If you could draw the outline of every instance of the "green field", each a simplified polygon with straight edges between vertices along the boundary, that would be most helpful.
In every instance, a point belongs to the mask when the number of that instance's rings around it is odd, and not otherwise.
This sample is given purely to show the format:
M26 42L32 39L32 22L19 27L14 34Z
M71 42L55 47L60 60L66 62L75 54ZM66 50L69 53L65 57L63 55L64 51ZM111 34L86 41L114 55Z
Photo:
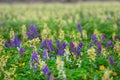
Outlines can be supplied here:
M83 2L79 3L67 3L63 4L57 3L22 4L0 4L0 80L53 80L53 75L55 80L120 80L120 3L110 2L109 3L105 2L104 3L100 2Z

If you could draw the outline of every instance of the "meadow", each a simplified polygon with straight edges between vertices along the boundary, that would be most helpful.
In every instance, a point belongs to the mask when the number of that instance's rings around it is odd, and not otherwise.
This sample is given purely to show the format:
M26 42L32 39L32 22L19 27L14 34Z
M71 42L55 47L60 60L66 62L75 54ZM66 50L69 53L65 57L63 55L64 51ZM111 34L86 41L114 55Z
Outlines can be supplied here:
M120 80L120 8L120 3L111 2L107 3L107 2L102 3L98 2L93 2L85 3L71 3L67 4L53 3L20 4L0 4L0 80Z

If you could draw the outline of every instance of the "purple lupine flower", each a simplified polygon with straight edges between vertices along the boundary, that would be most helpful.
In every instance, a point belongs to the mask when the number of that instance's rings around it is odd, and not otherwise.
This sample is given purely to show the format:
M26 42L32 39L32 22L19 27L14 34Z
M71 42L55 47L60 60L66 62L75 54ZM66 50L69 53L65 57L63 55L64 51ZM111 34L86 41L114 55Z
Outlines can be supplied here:
M105 35L103 33L101 36L101 39L104 43L105 39Z
M114 47L114 45L112 41L108 41L107 43L107 47L108 46L113 49Z
M25 52L24 48L20 48L20 51L19 49L20 56L23 55L24 51Z
M117 35L115 35L114 38L115 42L117 40L119 40L119 36Z
M48 56L47 49L44 49L42 56L43 59L48 59Z
M10 47L19 47L19 49L22 45L22 41L18 39L17 35L15 35L13 39L14 40L9 41L11 42L6 41L5 43L5 47L9 48Z
M52 40L48 40L47 47L49 51L53 51L53 47Z
M66 45L68 44L64 43L66 42L62 43L58 40L56 40L57 49L58 53L58 55L63 56L65 51Z
M64 54L62 49L58 49L58 54L59 56L63 56Z
M9 48L10 47L10 43L7 41L5 41L5 47Z
M62 45L62 46L63 51L66 47L68 45L64 42Z
M81 42L78 44L77 51L80 51L83 46L83 43Z
M90 48L91 48L94 43L93 41L87 46Z
M47 46L47 40L45 40L47 39L43 40L41 44L43 45L41 46Z
M71 52L75 52L75 46L73 42L70 42L70 50Z
M80 23L77 24L78 29L80 32L81 34L82 32L82 27Z
M27 33L28 39L31 39L39 37L39 34L35 25L31 24L29 28L29 31Z
M91 38L93 42L97 40L97 38L95 34L92 34Z
M97 42L97 44L98 52L101 53L102 49L102 47L100 43L101 42Z
M61 44L59 40L56 40L56 43L57 47L60 47L60 43Z
M110 56L109 60L112 65L114 63L114 59L111 57Z
M42 71L46 77L50 77L49 76L50 71L47 65L45 65L42 69Z
M33 70L35 73L38 65L38 55L36 51L34 51L31 57L31 60L30 61L32 65L33 69Z
M78 47L76 49L76 57L80 56L80 52L83 46L83 43L81 41L78 45Z

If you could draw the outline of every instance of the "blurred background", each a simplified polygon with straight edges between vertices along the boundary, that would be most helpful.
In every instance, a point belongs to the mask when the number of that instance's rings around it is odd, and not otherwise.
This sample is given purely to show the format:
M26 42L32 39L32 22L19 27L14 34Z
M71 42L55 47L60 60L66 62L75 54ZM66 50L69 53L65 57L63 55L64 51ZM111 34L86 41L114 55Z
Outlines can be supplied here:
M90 1L88 2L93 1L120 1L120 0L0 0L0 4L1 3L3 2L4 4L4 2L9 3L24 2L28 3L35 2L75 2L84 1L82 2L86 1Z

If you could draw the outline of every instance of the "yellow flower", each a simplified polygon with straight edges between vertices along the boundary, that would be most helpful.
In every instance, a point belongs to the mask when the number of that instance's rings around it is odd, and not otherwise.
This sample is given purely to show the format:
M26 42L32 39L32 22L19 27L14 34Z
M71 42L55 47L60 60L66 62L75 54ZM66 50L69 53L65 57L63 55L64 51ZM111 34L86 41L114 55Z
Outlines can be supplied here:
M113 76L117 76L117 72L115 72L114 71Z
M104 70L105 69L104 65L102 65L98 68L101 70Z
M95 50L92 46L92 48L88 49L88 51L87 51L90 61L95 61L96 55Z
M76 60L76 55L72 56L74 57L74 60Z
M25 65L25 62L21 63L18 65L21 66L21 67Z

